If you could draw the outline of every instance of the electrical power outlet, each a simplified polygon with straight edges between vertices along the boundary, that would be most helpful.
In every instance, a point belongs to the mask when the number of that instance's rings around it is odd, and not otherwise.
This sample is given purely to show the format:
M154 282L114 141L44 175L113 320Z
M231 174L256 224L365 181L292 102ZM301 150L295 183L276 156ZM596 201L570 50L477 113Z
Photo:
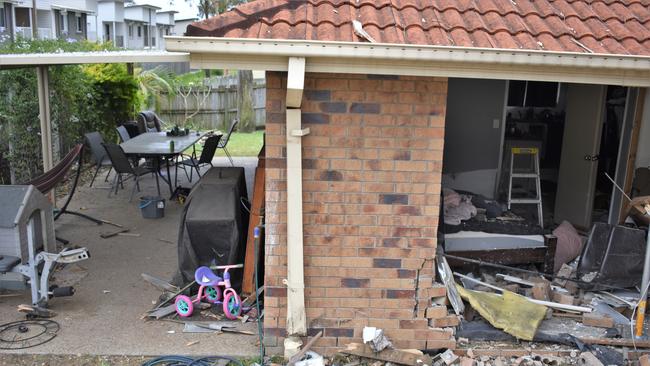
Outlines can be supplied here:
M494 129L498 129L500 125L500 120L498 119L493 119L493 127Z

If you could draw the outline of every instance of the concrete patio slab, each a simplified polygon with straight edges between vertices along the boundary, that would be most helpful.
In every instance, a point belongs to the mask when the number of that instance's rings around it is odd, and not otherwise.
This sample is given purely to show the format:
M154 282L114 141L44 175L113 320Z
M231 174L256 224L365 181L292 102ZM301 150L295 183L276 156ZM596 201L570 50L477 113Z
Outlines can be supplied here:
M127 182L117 196L107 197L107 186L101 174L96 187L80 186L69 208L100 218L121 224L140 237L118 236L107 239L99 238L101 233L115 231L115 227L104 224L100 226L76 216L64 215L56 223L57 235L70 241L72 245L85 246L90 250L91 258L68 269L61 279L82 278L75 286L76 294L72 297L51 299L50 308L58 314L53 320L60 323L61 328L56 338L46 344L20 351L1 351L28 353L109 355L160 355L164 354L254 356L259 354L257 336L230 334L182 334L182 324L163 321L146 321L141 319L142 314L151 307L161 292L141 279L142 272L164 279L170 279L176 269L177 259L176 243L182 206L175 202L168 202L163 219L143 219L139 211L137 199L128 202L132 181ZM25 292L20 297L0 298L0 324L25 318L15 310L18 304L30 302L29 294ZM252 190L256 158L235 158L235 165L246 167L248 191ZM155 181L149 176L143 179L141 184L143 191L135 196L155 194ZM235 322L239 329L256 332L256 323ZM229 162L223 157L214 160L215 166L228 166ZM179 179L189 186L183 173L179 172Z

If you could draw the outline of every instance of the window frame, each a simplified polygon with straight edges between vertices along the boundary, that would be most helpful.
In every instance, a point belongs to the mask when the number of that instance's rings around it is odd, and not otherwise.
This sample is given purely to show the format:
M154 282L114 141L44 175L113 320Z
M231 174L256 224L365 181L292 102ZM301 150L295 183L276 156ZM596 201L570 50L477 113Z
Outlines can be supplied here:
M6 26L6 12L4 7L4 3L0 3L0 27L5 28Z
M76 32L79 33L83 33L83 18L81 14L77 14L79 15L76 15Z

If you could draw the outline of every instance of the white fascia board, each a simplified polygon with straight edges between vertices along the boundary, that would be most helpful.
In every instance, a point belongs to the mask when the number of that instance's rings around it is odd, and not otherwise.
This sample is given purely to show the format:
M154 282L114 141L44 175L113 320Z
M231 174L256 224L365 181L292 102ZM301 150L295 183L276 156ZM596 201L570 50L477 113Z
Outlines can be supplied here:
M146 62L185 62L189 61L189 54L185 53L167 52L131 51L118 51L114 52L85 52L26 54L6 54L0 55L0 68L31 67L41 65L85 64L102 63L123 63Z
M477 77L495 79L511 79L577 82L639 86L650 86L650 56L615 55L524 50L515 50L391 44L255 39L240 39L209 37L190 37L166 36L166 50L190 52L192 65L207 65L224 67L249 68L280 71L286 71L287 57L307 57L307 72L368 73L405 75L463 77ZM265 67L265 60L270 63Z

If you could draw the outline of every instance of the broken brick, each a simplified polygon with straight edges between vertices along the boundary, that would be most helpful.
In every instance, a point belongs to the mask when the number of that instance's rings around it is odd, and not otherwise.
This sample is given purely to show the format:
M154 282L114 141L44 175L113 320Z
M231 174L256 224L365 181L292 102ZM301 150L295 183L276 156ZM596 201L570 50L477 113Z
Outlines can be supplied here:
M551 297L550 295L551 293L550 283L546 281L542 281L535 283L533 287L532 288L532 297L537 300L549 301Z
M445 306L432 306L427 308L425 316L429 319L435 319L442 318L448 315L447 307Z
M646 354L639 357L639 366L650 366L650 355L648 355Z
M460 366L474 366L476 365L476 361L474 359L466 357L461 357L460 362Z
M446 287L442 285L436 285L438 286L434 286L427 288L428 296L432 298L446 297Z
M457 327L460 323L460 322L459 318L455 315L449 315L444 317L432 319L430 325L433 327L441 328L448 327Z
M570 295L557 292L554 291L552 297L553 301L563 304L568 305L575 305L575 299L574 297Z

